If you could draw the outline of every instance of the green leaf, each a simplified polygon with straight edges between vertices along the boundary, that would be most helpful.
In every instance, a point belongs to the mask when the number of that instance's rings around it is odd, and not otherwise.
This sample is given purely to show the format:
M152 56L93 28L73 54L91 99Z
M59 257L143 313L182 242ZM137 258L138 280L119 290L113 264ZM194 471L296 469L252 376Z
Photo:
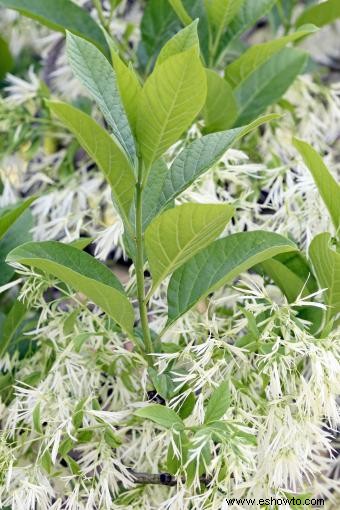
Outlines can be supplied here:
M112 66L103 54L92 44L85 40L70 33L67 33L67 54L72 69L75 75L90 93L97 103L107 122L112 129L114 136L128 156L134 168L137 159L134 140L126 114L120 98L119 89L115 72Z
M184 424L183 422L176 412L169 408L158 404L152 404L137 410L134 414L139 417L148 419L166 428L170 429L174 427L178 429L184 429Z
M306 259L304 257L300 252L289 253L281 254L274 258L265 261L260 264L260 266L264 271L275 283L282 291L290 302L294 302L302 292L302 298L317 291L317 284Z
M327 289L325 293L327 299L326 301L329 308L327 310L327 322L340 313L340 254L333 245L331 235L328 233L323 233L316 236L312 241L309 248L309 256L312 262L316 276L322 289Z
M30 211L26 210L12 225L4 236L0 241L0 286L8 283L14 274L14 269L6 264L5 261L8 253L16 247L32 239L31 230L33 227L33 219Z
M165 278L199 251L207 246L221 234L234 213L233 207L223 204L203 204L187 203L164 212L149 225L145 233L145 246L153 282L153 291Z
M12 399L13 390L12 386L15 382L15 380L12 373L8 372L5 374L0 373L0 395L3 403L5 403Z
M205 172L211 168L217 163L232 144L262 124L278 117L277 115L270 115L261 117L247 126L242 127L226 131L209 134L192 142L188 147L184 148L180 154L176 157L170 169L165 178L158 205L158 210L163 209Z
M216 241L193 257L184 265L175 271L170 280L168 290L168 327L191 308L201 299L222 286L230 282L241 273L269 258L273 257L279 254L296 250L296 246L289 240L277 234L261 231L253 231L234 234Z
M84 415L84 407L85 399L81 399L77 404L75 407L72 418L72 423L75 429L77 430L82 426Z
M70 243L69 244L73 246L80 250L83 250L91 244L94 240L94 238L86 237L81 237L75 240Z
M193 183L194 181L218 162L227 150L241 136L242 128L209 134L201 138L198 138L182 151L175 159L165 179L160 197L159 207L163 208Z
M92 438L94 434L94 431L90 429L86 429L84 428L77 432L77 441L80 443L88 443Z
M115 434L114 434L112 430L108 428L107 427L104 433L104 439L106 443L107 443L109 447L115 449L119 447L122 443L121 439Z
M100 307L132 337L133 331L134 313L132 307L124 293L124 289L113 273L106 267L88 254L68 245L52 241L36 243L27 243L13 250L7 257L7 263L19 263L33 267L51 274L83 294Z
M322 198L329 212L336 230L340 228L340 185L334 178L324 163L320 155L314 150L312 146L302 140L294 139L293 144L302 156L305 163L312 175Z
M238 106L231 87L223 78L214 71L206 69L207 79L207 85L208 89L206 102L202 112L205 123L205 132L214 132L224 130L232 126L238 115Z
M291 252L278 255L274 258L266 260L254 269L269 276L281 290L290 303L294 302L300 294L305 297L314 293L319 289L316 280L308 263L302 253L298 252ZM305 305L298 308L298 318L302 319L309 322L308 329L313 334L317 332L322 325L324 312L321 308L311 305Z
M0 344L0 360L7 351L10 345L25 317L27 310L26 306L20 301L16 300L13 305L11 309L7 315L2 328L1 327Z
M41 457L40 461L43 468L48 474L50 474L53 466L53 462L49 450L45 450L45 451Z
M285 48L271 58L251 74L234 89L234 93L238 104L239 111L239 115L235 123L237 126L247 123L252 120L260 114L270 105L279 100L296 78L303 70L307 62L308 56L305 52L292 48Z
M308 8L304 9L302 13L298 18L296 22L296 26L300 26L308 23L312 23L320 27L325 25L331 23L340 17L340 4L339 0L328 0L317 5L313 5Z
M210 31L209 22L204 3L204 0L183 0L183 3L187 11L192 19L199 19L198 28L198 32L200 43L200 48L202 57L205 62L208 62L209 58L209 53Z
M244 0L239 11L238 12L231 22L227 30L221 40L219 47L220 58L231 43L241 36L243 32L251 28L255 24L257 20L266 15L272 8L277 1L278 0Z
M169 0L149 0L146 4L141 24L141 42L138 49L138 57L140 65L145 71L147 75L152 67L159 52L166 42L174 35L181 30L182 26L181 22L173 9L170 5ZM199 19L198 30L202 53L207 60L209 55L208 48L208 34L209 28L203 0L182 0L183 6L191 19Z
M229 443L231 438L232 439L238 438L240 443L245 443L249 445L256 446L257 443L256 436L242 430L242 423L236 423L238 422L231 423L220 421L211 423L207 429L210 431L213 440L217 443Z
M179 469L184 466L187 460L188 454L189 444L189 439L184 431L174 433L172 439L176 446L177 451L175 452L171 441L168 448L167 457L167 469L170 474L176 475Z
M205 0L205 3L209 19L211 24L218 29L221 30L227 27L232 20L240 9L244 1L245 0Z
M146 82L143 89L139 106L137 125L137 135L147 174L153 162L159 158L171 145L177 141L182 134L191 124L204 105L206 94L206 82L205 73L195 47L186 51L170 57L162 64L158 66Z
M191 17L190 17L185 8L182 2L182 0L168 0L178 17L184 25L189 25L192 21Z
M65 458L65 457L68 453L73 447L74 445L74 441L70 438L69 437L64 440L61 443L59 447L58 453L59 453L61 457Z
M0 6L16 10L26 16L36 20L54 30L63 32L68 30L82 37L91 41L95 44L103 51L107 52L107 45L102 30L86 10L80 7L70 0L41 0L0 0Z
M157 55L166 42L181 29L181 23L170 5L168 0L148 0L144 12L141 23L141 44L138 50L139 63L149 71Z
M190 49L196 47L199 53L199 41L197 31L198 20L195 20L188 26L181 30L166 43L161 50L157 59L156 63L156 67L160 65L166 61L170 57Z
M212 395L209 400L205 413L205 418L204 423L208 424L209 423L218 420L223 417L229 406L230 402L230 395L229 386L228 382L224 381L214 391Z
M82 472L80 467L78 463L71 457L69 455L65 455L64 458L66 461L73 475L80 476L81 476Z
M255 316L249 311L247 310L243 307L239 305L238 307L246 318L247 320L249 333L255 338L259 337L260 333L257 324Z
M317 31L317 27L311 25L306 27L302 27L296 32L280 38L250 47L244 54L226 67L225 77L229 84L234 88L240 85L240 83L244 81L260 67L272 57L285 47L288 43L293 42L314 32Z
M73 338L73 343L75 352L80 352L85 342L89 339L91 335L89 333L83 332Z
M12 68L14 63L7 41L1 37L0 38L0 53L1 57L0 64L0 80L2 80L5 76L7 72L11 71Z
M111 56L118 83L120 95L128 118L129 123L133 131L135 131L136 126L138 102L139 96L142 88L138 78L132 67L133 66L128 66L123 62L115 51L111 51Z
M37 197L31 197L20 203L5 209L0 210L0 241L12 226L18 219L34 201Z
M128 161L124 153L120 147L109 134L94 121L91 117L79 110L65 103L49 101L47 104L51 110L66 126L76 137L81 145L85 149L101 170L105 176L111 187L116 205L126 222L128 222L128 216L133 198L135 180Z
M158 159L152 166L145 186L143 190L142 206L143 220L143 231L145 229L160 210L159 205L160 197L164 183L164 182L169 171L167 165L163 159ZM170 203L172 205L171 200Z
M184 419L190 416L195 406L196 402L196 398L194 393L190 392L186 398L181 402L180 407L178 410L178 413L182 419ZM162 341L162 345L164 344Z
M158 373L154 368L150 367L148 369L148 374L151 380L158 395L159 395L165 399L170 399L173 394L174 389L174 385L169 374L167 373Z
M33 411L32 415L34 430L40 434L42 434L41 421L41 414L40 403L38 403L35 407Z
M210 445L211 437L211 432L208 427L200 430L195 433L194 437L189 446L188 456L190 457L190 452L197 449L197 445L199 445L200 449L198 456L195 456L195 458L185 466L186 470L186 484L189 488L194 481L197 471L199 476L202 476L207 470L212 461L212 457Z

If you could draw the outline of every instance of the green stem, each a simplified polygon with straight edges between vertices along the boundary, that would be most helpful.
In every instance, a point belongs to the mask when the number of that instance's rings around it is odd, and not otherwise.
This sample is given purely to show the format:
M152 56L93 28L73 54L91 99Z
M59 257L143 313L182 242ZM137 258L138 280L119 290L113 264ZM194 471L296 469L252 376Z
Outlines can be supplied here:
M223 34L223 24L221 24L216 35L216 37L213 45L210 51L210 67L211 67L215 64L216 54L217 53L221 38Z
M101 0L93 0L94 5L97 11L98 16L100 21L105 28L106 23L106 19L105 19L101 3Z
M278 12L282 22L282 24L285 30L285 35L288 34L290 27L290 22L286 18L284 10L282 3L282 1L280 0L277 5Z
M136 192L136 256L135 265L137 285L137 292L141 323L146 353L149 353L153 352L153 348L150 331L147 314L147 308L145 296L144 260L142 218L142 185L141 164L139 170L139 175ZM152 364L152 357L148 356L149 363Z
M101 2L101 0L93 0L94 5L97 11L100 22L105 30L110 36L109 25L109 21L105 18L104 13Z

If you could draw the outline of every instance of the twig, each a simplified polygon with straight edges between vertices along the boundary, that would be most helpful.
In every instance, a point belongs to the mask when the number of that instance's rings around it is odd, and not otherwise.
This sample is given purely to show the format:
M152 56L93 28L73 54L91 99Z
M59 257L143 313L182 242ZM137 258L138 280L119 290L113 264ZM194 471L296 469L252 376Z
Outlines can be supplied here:
M168 473L158 473L154 474L138 472L132 469L128 470L131 475L134 482L140 484L149 484L169 486L176 486L180 480L174 476ZM207 486L212 480L208 477L204 475L200 477L200 483ZM181 482L185 484L185 478L181 478Z

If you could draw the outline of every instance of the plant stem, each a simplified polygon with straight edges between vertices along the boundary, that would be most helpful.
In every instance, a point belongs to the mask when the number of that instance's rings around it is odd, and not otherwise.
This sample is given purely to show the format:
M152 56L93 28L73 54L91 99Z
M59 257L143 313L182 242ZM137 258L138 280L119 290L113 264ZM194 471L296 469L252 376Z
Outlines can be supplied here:
M137 292L140 315L141 322L146 353L149 353L153 352L153 348L150 331L147 314L147 308L145 296L144 260L143 240L142 221L142 180L141 163L139 166L139 173L136 194L136 258L135 263L137 286ZM148 355L149 364L152 364L152 357Z
M107 30L107 21L105 18L101 2L101 0L93 0L93 2L97 11L99 19L104 28Z
M177 478L168 473L160 473L152 474L148 473L138 472L132 469L128 469L133 479L134 483L139 484L149 484L171 486L176 486L181 479L181 483L185 483L185 477ZM211 479L205 475L201 475L200 480L201 484L207 486L211 483Z
M211 67L215 64L216 54L217 53L220 42L220 40L223 34L223 25L221 24L216 35L216 37L212 47L210 51L210 67Z

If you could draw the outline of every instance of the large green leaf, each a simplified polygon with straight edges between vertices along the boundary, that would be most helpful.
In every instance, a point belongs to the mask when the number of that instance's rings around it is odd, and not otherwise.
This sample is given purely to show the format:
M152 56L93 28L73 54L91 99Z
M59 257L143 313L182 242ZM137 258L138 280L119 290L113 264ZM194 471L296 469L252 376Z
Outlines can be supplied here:
M137 136L147 172L154 161L158 159L182 134L191 124L204 105L206 94L206 81L205 72L200 60L197 48L195 47L168 58L164 63L157 67L147 81L143 89L139 106L137 125Z
M131 66L127 66L120 58L117 52L111 50L111 57L116 74L121 98L132 130L135 131L136 125L138 102L139 95L142 87L136 74Z
M106 58L94 45L83 39L70 33L67 33L67 54L73 72L90 93L96 101L105 118L112 130L114 136L128 155L132 165L135 166L136 162L136 152L134 140L128 120L120 97L119 88L115 72L112 66Z
M311 25L306 27L301 27L301 29L296 32L280 38L250 47L243 55L227 66L225 76L226 79L233 88L237 87L261 66L286 46L288 43L296 41L318 30L315 26Z
M17 205L12 206L5 209L0 210L0 241L4 237L7 232L11 227L17 220L26 210L32 203L37 197L31 197L23 201Z
M164 181L159 201L158 211L164 208L189 186L200 176L218 162L228 148L239 139L260 125L274 119L278 116L273 114L261 117L247 126L225 131L209 134L194 141L179 154L174 161Z
M148 419L166 428L170 429L174 427L180 429L184 429L184 423L174 410L165 406L157 404L152 404L139 409L133 413L139 417Z
M244 0L205 0L205 3L209 19L211 24L219 30L226 28L237 13L239 11Z
M326 293L328 309L326 316L328 320L340 313L340 255L339 251L336 251L336 246L332 244L332 239L330 233L323 233L316 236L312 241L309 248L309 256L312 262L316 276L322 289L328 289L324 292Z
M196 47L199 51L199 41L197 31L198 20L196 20L180 31L167 42L163 47L160 52L156 62L156 67L165 62L168 58L184 51L188 50L193 47Z
M129 334L133 334L134 313L131 305L125 294L122 286L117 278L108 268L88 254L68 245L53 241L45 241L47 242L27 243L16 248L7 257L7 263L18 263L36 268L51 274L85 295L103 310Z
M127 223L128 217L133 197L135 180L129 163L125 154L121 148L108 133L95 122L91 117L74 107L62 102L50 101L48 104L51 110L66 126L76 137L80 143L90 156L94 160L105 176L111 187L116 206Z
M321 27L334 21L340 17L340 4L339 0L328 0L317 5L313 5L308 8L304 9L302 13L298 18L296 22L296 26L300 26L308 23L312 23L320 27Z
M107 46L103 32L86 10L80 7L70 0L0 0L0 6L2 6L17 10L24 15L34 19L47 26L55 30L62 31L68 30L82 37L91 41L99 47L102 51L107 52Z
M173 273L169 283L168 292L168 327L197 303L201 299L222 286L230 282L241 273L251 267L279 254L296 250L296 246L289 240L277 234L261 231L253 231L234 234L216 241L197 254Z
M312 175L322 198L329 212L336 230L340 227L340 185L334 178L324 163L320 155L307 143L301 140L295 139L293 141L294 145L301 155L305 163Z
M270 105L279 100L295 79L303 70L307 62L308 56L305 52L292 48L285 48L272 57L255 71L251 74L234 89L234 93L238 104L239 111L239 115L235 123L237 125L241 125L249 122L259 115Z
M225 130L232 126L238 115L238 106L231 87L221 76L211 69L206 70L207 78L207 98L202 112L205 123L205 132L213 132Z
M221 40L219 47L219 53L221 57L226 50L227 50L229 45L236 39L240 37L242 33L251 28L255 24L257 20L266 15L272 8L277 1L278 0L244 0L239 11L231 22L227 30Z
M225 204L202 204L188 203L166 211L156 218L147 228L145 234L145 246L153 281L154 290L165 278L198 252L207 246L221 234L234 213L233 207Z

